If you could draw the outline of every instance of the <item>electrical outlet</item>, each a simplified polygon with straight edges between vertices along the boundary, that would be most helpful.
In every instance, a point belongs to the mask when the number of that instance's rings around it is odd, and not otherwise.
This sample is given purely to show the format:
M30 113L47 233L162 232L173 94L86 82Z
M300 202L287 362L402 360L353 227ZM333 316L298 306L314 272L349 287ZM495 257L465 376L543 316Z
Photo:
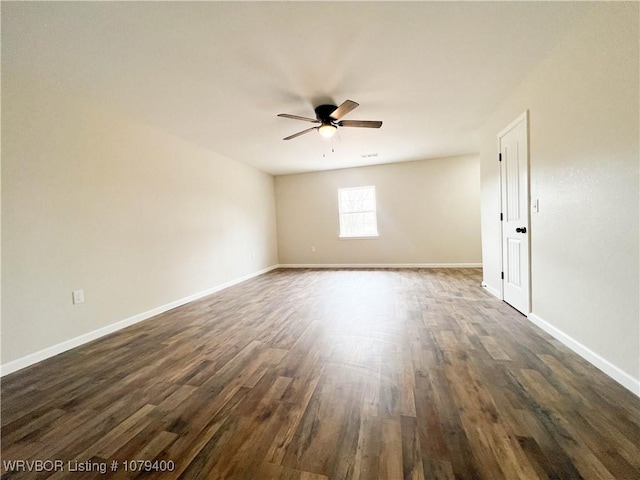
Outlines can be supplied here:
M74 305L77 304L84 303L85 301L84 290L76 290L72 292L72 300Z
M316 247L314 246L311 247L311 252L315 252L316 251Z

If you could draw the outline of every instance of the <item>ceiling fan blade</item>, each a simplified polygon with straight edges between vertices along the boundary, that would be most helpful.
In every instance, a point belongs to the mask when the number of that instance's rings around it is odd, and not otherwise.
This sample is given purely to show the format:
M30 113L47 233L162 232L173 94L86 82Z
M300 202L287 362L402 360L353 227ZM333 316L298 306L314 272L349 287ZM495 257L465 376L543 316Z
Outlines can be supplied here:
M320 123L320 121L319 120L306 117L299 116L288 114L279 114L276 116L280 117L293 119L311 122L312 123Z
M382 125L382 121L373 121L351 120L339 121L338 125L342 127L352 127L373 128L380 128Z
M317 130L318 127L312 127L308 129L307 129L289 136L284 138L283 140L289 140L297 137L307 133L314 130Z
M335 120L338 120L348 113L360 105L355 102L350 100L346 100L330 114L330 117Z

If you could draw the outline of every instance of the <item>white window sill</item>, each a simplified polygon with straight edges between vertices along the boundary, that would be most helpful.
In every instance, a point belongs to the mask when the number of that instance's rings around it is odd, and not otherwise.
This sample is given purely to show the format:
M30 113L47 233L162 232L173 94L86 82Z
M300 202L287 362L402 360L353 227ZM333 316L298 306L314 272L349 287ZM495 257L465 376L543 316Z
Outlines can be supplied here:
M341 240L361 240L366 239L364 240L373 239L378 239L380 235L369 235L367 236L339 236L340 241Z

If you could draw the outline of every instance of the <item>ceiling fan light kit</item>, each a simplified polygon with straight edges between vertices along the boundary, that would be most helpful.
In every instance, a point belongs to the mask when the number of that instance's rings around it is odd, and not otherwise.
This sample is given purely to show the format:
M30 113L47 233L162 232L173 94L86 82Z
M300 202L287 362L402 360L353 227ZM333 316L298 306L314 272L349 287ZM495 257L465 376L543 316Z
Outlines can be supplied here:
M313 130L317 130L321 136L328 138L332 137L337 131L338 127L378 128L382 125L382 121L341 120L341 118L355 108L360 104L350 100L346 100L339 106L325 104L315 107L316 119L288 114L278 114L279 117L305 121L313 123L320 124L318 127L312 127L284 138L284 140L289 140L300 136Z
M333 137L337 131L337 127L331 124L324 124L317 128L319 133L322 137L328 138Z

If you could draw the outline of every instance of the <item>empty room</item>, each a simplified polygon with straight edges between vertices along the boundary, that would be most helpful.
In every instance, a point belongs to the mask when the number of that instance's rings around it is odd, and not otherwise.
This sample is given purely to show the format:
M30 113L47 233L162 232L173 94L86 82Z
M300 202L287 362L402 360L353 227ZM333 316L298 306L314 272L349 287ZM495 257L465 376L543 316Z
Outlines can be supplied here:
M290 480L569 479L640 479L640 3L632 2L1 2L1 479L113 478Z

